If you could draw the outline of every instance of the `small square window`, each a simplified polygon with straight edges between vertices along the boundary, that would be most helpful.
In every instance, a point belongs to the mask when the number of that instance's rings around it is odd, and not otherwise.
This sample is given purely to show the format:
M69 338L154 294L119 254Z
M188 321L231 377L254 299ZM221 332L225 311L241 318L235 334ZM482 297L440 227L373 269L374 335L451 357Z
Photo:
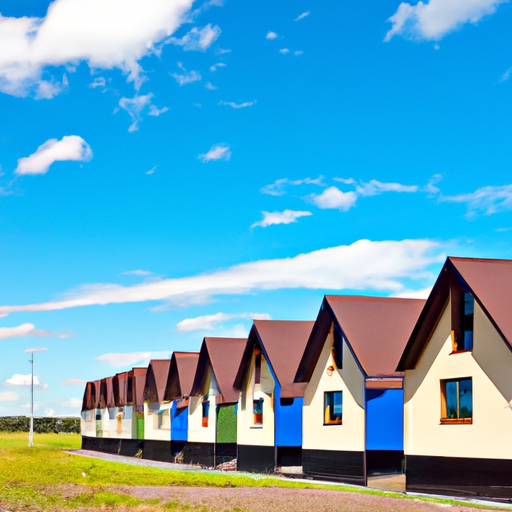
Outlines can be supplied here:
M259 425L263 424L263 400L261 397L260 399L254 400L253 403L253 422L255 425Z
M441 423L450 424L472 424L472 378L463 378L464 379L441 380Z
M342 424L342 391L334 391L330 392L324 392L324 425L337 425Z

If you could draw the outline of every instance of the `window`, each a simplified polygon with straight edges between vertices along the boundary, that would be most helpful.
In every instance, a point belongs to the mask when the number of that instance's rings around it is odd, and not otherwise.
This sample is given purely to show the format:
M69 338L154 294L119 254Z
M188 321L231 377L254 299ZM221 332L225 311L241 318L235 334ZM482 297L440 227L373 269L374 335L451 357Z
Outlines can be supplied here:
M127 384L127 403L131 404L133 401L133 379L132 377L128 377Z
M324 392L324 425L337 425L342 424L342 391L334 391L330 392Z
M259 425L263 424L263 398L259 398L261 399L254 400L253 403L253 421L255 425Z
M158 419L158 429L170 429L170 409L166 409L162 411L157 415Z
M452 424L457 424L472 423L472 378L462 378L464 379L441 380L441 423Z
M338 370L341 370L343 367L343 339L341 331L338 325L335 323L333 331L333 344L331 350L332 357L335 365Z
M453 352L458 352L472 350L473 346L474 303L474 299L470 292L458 289L452 292L452 348Z
M202 404L202 427L208 427L209 412L210 406L210 402L208 401L203 401Z
M109 419L111 420L115 420L116 419L117 409L116 407L112 407L108 408Z
M255 384L260 384L261 378L261 358L262 360L261 352L259 349L255 349Z

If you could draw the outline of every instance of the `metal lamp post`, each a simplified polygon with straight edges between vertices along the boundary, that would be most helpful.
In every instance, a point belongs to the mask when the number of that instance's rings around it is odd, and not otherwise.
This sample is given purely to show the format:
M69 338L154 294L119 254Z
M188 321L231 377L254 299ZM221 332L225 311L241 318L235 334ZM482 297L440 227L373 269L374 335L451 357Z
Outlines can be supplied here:
M33 435L34 413L34 353L46 350L48 350L44 347L35 348L27 349L24 351L31 354L31 360L28 361L31 363L31 408L30 423L29 438L29 442L28 446L31 447L33 446Z

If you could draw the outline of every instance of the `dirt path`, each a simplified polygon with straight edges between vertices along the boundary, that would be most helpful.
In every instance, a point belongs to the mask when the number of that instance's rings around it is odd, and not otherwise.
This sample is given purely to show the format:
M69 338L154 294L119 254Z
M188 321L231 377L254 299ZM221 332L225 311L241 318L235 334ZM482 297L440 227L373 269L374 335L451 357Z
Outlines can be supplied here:
M392 498L383 496L338 491L307 489L258 488L215 488L193 487L154 487L148 486L124 487L110 488L114 492L121 492L135 497L148 499L157 498L165 502L172 502L194 506L204 506L211 510L227 511L240 510L247 512L400 512L439 512L443 510L450 512L475 512L475 508L430 503L417 500Z

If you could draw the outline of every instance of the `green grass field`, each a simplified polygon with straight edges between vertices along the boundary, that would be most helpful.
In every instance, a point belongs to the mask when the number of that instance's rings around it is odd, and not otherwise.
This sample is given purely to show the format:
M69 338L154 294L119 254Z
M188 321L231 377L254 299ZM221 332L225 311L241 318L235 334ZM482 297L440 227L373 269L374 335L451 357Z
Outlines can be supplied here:
M28 435L20 433L0 433L0 511L2 506L9 510L27 510L50 511L64 509L162 511L166 510L206 512L210 509L174 502L162 503L158 500L144 500L138 499L111 489L117 486L184 486L309 488L337 490L354 490L343 486L325 486L273 478L254 477L230 473L214 474L206 472L174 471L135 466L66 454L62 451L80 449L81 437L76 434L36 434L33 448L28 448ZM402 494L365 490L361 492L405 498ZM429 500L447 504L456 503L451 501Z

